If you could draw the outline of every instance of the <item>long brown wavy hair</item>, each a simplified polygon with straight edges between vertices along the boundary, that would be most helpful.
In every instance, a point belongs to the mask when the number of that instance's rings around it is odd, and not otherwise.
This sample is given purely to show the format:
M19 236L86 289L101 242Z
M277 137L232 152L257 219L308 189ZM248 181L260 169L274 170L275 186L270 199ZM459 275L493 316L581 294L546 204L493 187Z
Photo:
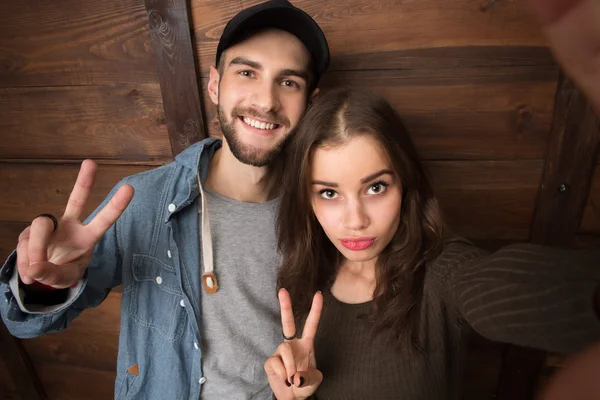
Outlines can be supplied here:
M374 292L373 333L388 332L390 341L400 339L418 347L416 329L427 263L437 256L442 249L445 232L442 215L428 178L420 161L416 150L399 116L387 101L373 94L350 88L340 88L321 95L311 107L286 148L286 166L283 172L283 193L277 222L278 246L283 256L283 262L278 275L278 286L287 289L291 296L294 314L300 321L308 314L314 292L329 288L334 282L342 257L323 231L312 210L310 185L311 175L311 156L316 148L339 146L360 135L369 135L381 143L387 151L395 170L403 184L401 220L395 236L379 257L376 266L376 286Z

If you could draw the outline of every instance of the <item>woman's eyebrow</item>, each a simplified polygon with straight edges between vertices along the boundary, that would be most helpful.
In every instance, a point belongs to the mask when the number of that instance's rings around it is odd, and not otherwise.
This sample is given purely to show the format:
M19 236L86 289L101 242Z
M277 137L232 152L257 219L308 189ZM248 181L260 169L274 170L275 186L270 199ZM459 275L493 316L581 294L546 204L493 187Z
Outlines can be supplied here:
M393 173L391 170L387 169L383 169L368 176L362 179L361 178L361 183L363 183L363 184L373 180L381 176L381 175L388 174L393 175Z
M314 185L320 185L334 187L338 187L338 185L337 183L321 181L319 180L313 180L312 183Z

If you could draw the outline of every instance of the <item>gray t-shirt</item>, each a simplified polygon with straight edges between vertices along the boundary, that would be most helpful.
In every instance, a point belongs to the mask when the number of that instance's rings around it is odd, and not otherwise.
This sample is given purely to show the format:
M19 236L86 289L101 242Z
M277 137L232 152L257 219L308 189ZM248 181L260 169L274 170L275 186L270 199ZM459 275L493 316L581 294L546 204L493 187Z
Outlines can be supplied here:
M201 400L271 399L272 395L263 366L266 360L282 341L279 307L276 295L276 275L281 259L276 248L275 220L279 201L275 200L264 203L247 203L233 200L205 190L213 243L214 269L220 290L211 295L201 291L201 301L202 369L206 380L202 387Z

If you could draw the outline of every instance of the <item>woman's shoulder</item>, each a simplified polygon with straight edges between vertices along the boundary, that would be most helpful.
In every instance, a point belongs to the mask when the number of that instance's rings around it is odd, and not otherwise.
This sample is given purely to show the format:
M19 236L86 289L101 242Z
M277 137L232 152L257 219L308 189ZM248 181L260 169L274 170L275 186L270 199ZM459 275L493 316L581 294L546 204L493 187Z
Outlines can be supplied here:
M445 240L443 247L439 255L430 262L426 267L428 280L436 280L443 284L447 281L453 272L462 265L466 263L470 263L489 254L488 252L478 247L468 239L456 236L454 236Z

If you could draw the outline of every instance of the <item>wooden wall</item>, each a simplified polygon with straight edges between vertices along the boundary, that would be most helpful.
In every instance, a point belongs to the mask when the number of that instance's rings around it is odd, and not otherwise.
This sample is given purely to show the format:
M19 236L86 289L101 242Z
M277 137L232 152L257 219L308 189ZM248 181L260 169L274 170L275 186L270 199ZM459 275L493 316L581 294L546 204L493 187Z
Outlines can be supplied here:
M82 160L91 157L100 164L96 186L87 211L95 208L120 178L164 163L172 157L144 0L59 0L53 1L5 0L0 3L0 211L0 257L3 261L15 246L18 235L36 215L46 211L61 216ZM103 305L86 313L64 333L22 342L49 399L108 399L112 397L115 372L118 335L120 293L112 293ZM15 380L23 386L27 379L9 379L16 366L0 363L0 399L17 399Z
M529 239L550 136L559 71L542 37L518 0L419 0L397 1L371 0L293 0L318 21L328 38L332 53L332 66L321 82L324 88L344 83L382 93L401 113L430 172L448 221L457 233L465 235L492 249L498 244ZM89 206L98 204L118 178L167 162L172 156L162 99L159 75L150 35L146 6L142 0L63 0L51 2L5 0L0 6L0 142L0 256L4 258L15 245L18 234L37 214L48 211L60 216L82 158L93 158L101 164L96 190ZM106 399L112 396L118 336L120 294L116 290L98 309L87 311L65 332L23 342L49 399ZM189 5L206 121L214 121L215 110L206 93L209 66L213 63L217 41L227 20L239 10L261 1L191 0ZM470 346L465 383L465 399L487 399L497 397L504 360L504 347L475 337ZM600 203L600 172L596 171L579 232L586 239L600 234L600 215L594 204ZM0 362L0 399L17 399L13 382L6 378Z
M332 51L332 65L321 86L347 84L372 90L385 96L403 116L418 148L431 170L441 202L450 223L458 233L475 238L524 240L528 237L549 134L558 70L535 25L528 17L520 2L457 0L450 2L439 0L400 1L396 2L353 0L335 1L306 0L294 2L316 18L326 35ZM257 1L196 0L191 3L203 87L207 84L209 66L213 61L217 42L223 27L232 14ZM205 94L208 120L215 111Z

